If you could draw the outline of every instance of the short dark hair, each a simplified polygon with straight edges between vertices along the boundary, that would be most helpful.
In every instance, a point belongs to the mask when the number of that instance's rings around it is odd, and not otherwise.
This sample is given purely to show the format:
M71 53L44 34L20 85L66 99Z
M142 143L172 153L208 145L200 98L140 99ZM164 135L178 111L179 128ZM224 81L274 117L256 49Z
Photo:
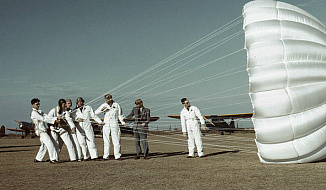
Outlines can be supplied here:
M137 105L141 103L143 103L141 99L137 99L135 102L136 106Z
M85 102L83 98L82 97L78 97L76 100L76 102L80 101L84 103Z
M112 95L111 94L107 94L103 97L106 99L112 99Z
M31 101L31 103L32 105L39 102L41 101L37 98L33 98Z
M59 99L58 104L60 106L64 103L66 103L66 100L64 99Z
M181 101L182 104L184 104L184 102L188 99L186 98L182 98Z

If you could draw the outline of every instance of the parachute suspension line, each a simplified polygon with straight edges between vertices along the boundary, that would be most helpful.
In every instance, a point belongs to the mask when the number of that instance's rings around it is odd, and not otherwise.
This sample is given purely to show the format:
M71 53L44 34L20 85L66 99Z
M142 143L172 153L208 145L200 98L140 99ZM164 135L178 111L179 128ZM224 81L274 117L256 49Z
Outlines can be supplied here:
M224 91L212 94L199 98L193 99L192 101L199 101L211 99L213 98L208 98L208 97L217 95L218 94L219 94L230 91L245 87L248 87L248 84L246 84L244 85L232 88L229 89ZM247 95L248 95L248 93L244 93Z
M207 108L203 108L200 110L205 110L218 108L222 107L231 106L243 104L248 103L250 103L250 101L244 101L246 102L241 102L237 103L224 105L212 107Z
M155 106L150 107L152 108L154 107L158 107L167 106L162 108L157 109L154 111L151 112L154 113L158 111L162 110L176 106L178 106L181 104L179 103L172 103L168 104ZM215 97L203 99L200 101L204 101L214 99L227 98L241 96L248 95L248 93L245 93L241 94L227 96ZM166 114L162 114L160 115L156 115L157 117L166 116ZM193 99L192 102L195 102ZM179 114L180 113L175 113L175 114ZM174 115L174 114L170 114L173 115ZM160 120L162 120L161 118ZM159 122L158 120L157 122Z
M241 96L248 95L248 93L244 93L242 94L238 94L232 95L222 96L216 97L206 98L200 99L200 102L201 101L205 101L215 99L227 98ZM168 103L170 104L157 105L151 106L151 108L162 107L162 106L181 105L178 103ZM192 102L194 102L199 101L199 100L195 99L193 99Z
M306 3L302 3L297 5L298 7L302 7L315 6L322 5L326 4L325 0L314 0L316 1L311 1Z
M221 136L216 136L216 134L206 134L205 137L207 139L214 139L212 140L218 139L228 141L233 141L235 143L237 143L238 141L247 142L255 142L254 138L245 137L233 136L227 136L219 137ZM234 141L235 139L237 141L235 142ZM254 144L253 146L255 146Z
M189 69L180 73L178 77L175 77L175 78L160 85L161 86L168 83L173 81L185 75L195 71L211 64L227 57L237 53L245 49L242 48L240 49L235 51L227 55L221 57L205 64L200 65L192 69ZM146 98L144 99L146 99L159 95L169 92L173 90L181 88L187 86L191 85L189 84L182 86L176 88L161 92L154 94ZM241 72L243 72L242 70ZM169 78L171 78L170 76Z
M207 41L208 37L220 30L231 23L235 22L239 22L239 19L242 23L242 15L239 16L228 23L219 28L205 36L191 44L174 54L156 64L137 75L133 77L119 85L94 99L88 102L88 104L92 104L93 102L97 101L102 98L102 97L108 93L113 92L117 89L118 89L142 76L147 73L159 67L169 61L174 59L180 55L183 54L196 47Z
M220 108L231 106L244 104L249 103L251 102L249 101L246 101L237 103L229 104L218 106L206 108L201 108L201 110L207 110L211 109ZM164 115L160 114L162 115L157 115L158 117L165 116L167 115ZM170 106L168 107L173 107L181 104L175 104L177 105ZM169 114L172 115L176 115L180 113L175 113L173 114ZM155 113L156 109L155 111L152 112Z
M158 111L168 108L173 107L181 104L177 103L174 103L172 104L171 104L165 107L157 109L154 111L151 112L154 113L157 111ZM248 85L244 85L242 86L231 89L226 90L221 92L215 93L211 95L210 95L207 97L214 95L222 94L222 93L230 91L236 89L246 86ZM198 99L194 99L193 101L199 101ZM199 99L203 101L206 99ZM247 93L246 94L247 96Z
M126 94L123 98L125 98L129 95L131 95L144 88L155 85L156 84L168 79L172 77L168 77L163 80L159 80L162 78L170 74L196 59L209 52L218 47L226 42L239 35L244 32L242 31L240 31L218 42L213 44L214 45L209 46L204 49L193 54L175 63L168 66L169 67L163 68L165 69L178 63L206 49L211 48L211 49L210 49L199 55L190 60L174 69L170 71L162 76L159 77L153 81L146 85L131 92ZM147 91L145 91L138 95L141 95L147 93ZM163 86L161 85L159 86L155 86L155 87L150 90L152 90L161 86ZM148 76L149 77L161 71L159 71L157 72L152 74ZM217 43L222 43L220 44L216 46ZM146 78L145 76L143 79ZM138 80L137 82L139 82ZM214 47L212 48L211 47Z
M220 76L219 77L219 73L217 76L215 75L209 77L193 82L174 88L164 91L152 94L153 95L145 96L144 95L143 100L147 99L164 94L175 90L178 89L194 85L205 82L207 82L207 81L215 79L220 78L231 75L236 74L242 72L246 72L244 71L237 71L232 73L231 73ZM128 105L130 105L129 103Z
M247 153L255 153L257 152L250 149L248 149L248 150L242 147L233 147L229 148L228 146L218 145L211 144L205 143L204 142L205 147L203 148L208 149L214 150L231 151L239 151ZM186 142L181 142L169 141L159 140L147 139L148 142L152 143L161 144L170 145L174 145L182 147L188 147L188 145L186 140L183 140ZM128 137L121 137L121 139L127 140L134 141L134 138ZM236 148L241 150L233 150L231 148ZM214 147L209 147L212 146Z
M241 49L235 51L227 55L223 56L219 58L204 64L198 66L192 69L189 69L178 74L180 75L174 79L171 80L166 82L161 85L159 86L161 86L170 82L174 81L176 79L181 77L185 75L193 72L197 70L207 66L211 64L221 60L232 55L237 53L243 50L245 50L241 48ZM154 94L151 95L146 98L148 98L156 96L158 94L160 95L164 93L169 92L173 90L178 89L183 87L188 86L193 83L191 83L186 85L185 85L172 89ZM243 72L242 70L241 72ZM196 81L195 83L197 83Z
M154 136L169 139L173 140L177 140L177 142L173 141L155 140L155 142L166 143L171 143L171 142L176 145L177 144L185 146L187 146L187 140L185 139L178 138L166 136L167 135L160 135L149 133L146 134L149 136ZM227 148L240 148L244 150L249 151L253 151L250 149L248 150L248 147L232 146L219 145L206 143L202 143L205 145L205 149L209 147L214 148L212 147ZM175 134L176 136L180 136L180 137L184 138L183 135L179 134ZM152 140L148 138L147 141L151 142ZM138 132L141 133L142 135L142 132ZM135 139L133 138L132 138L133 140ZM182 142L179 142L180 141Z
M174 63L162 69L151 74L141 78L141 79L134 82L122 88L121 88L117 91L115 91L115 93L120 91L128 87L133 85L134 84L138 83L143 80L160 72L168 68L173 66L178 63L199 53L209 48L211 49L203 53L196 57L197 58L209 52L218 47L224 43L237 36L244 32L242 30L238 32L237 33L230 36L205 48L186 57L181 60ZM231 28L236 25L232 25L219 33L219 34ZM214 46L219 43L223 43L219 45L215 47L214 47ZM159 80L160 79L156 79L155 81ZM239 23L235 23L237 24L241 23L240 21ZM188 61L186 64L189 63ZM159 77L162 78L163 76ZM168 75L170 73L169 71ZM128 95L127 93L126 97ZM212 47L213 47L215 48L211 48Z
M219 76L214 75L207 78L202 79L197 81L192 82L178 87L171 89L161 92L155 93L151 95L144 98L145 99L151 98L156 96L164 94L168 92L174 91L174 90L190 86L211 80L224 77L227 76L235 74L242 72L245 72L243 71L235 71L237 72L226 74L221 76L217 75Z
M242 93L242 94L228 95L226 96L214 97L202 99L199 101L205 101L215 99L219 99L224 98L222 99L227 98L234 97L248 95L248 93ZM200 100L192 100L192 102L195 102Z

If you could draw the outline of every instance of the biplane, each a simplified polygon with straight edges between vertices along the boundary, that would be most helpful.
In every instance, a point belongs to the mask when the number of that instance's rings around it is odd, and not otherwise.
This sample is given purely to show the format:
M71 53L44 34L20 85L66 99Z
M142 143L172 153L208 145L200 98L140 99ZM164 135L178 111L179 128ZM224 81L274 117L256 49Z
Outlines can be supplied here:
M19 125L19 129L15 129L7 128L7 130L17 132L21 132L22 134L21 138L24 138L27 137L30 133L32 138L36 137L35 136L35 134L34 125L32 123L28 122L15 120Z
M225 132L231 133L230 134L236 131L254 131L254 129L246 128L240 128L237 126L236 125L236 120L251 118L253 114L254 113L242 113L238 114L234 114L218 115L203 115L204 120L205 118L205 123L209 130L215 131L219 131L223 136ZM178 119L180 119L180 115L168 115L168 117ZM228 123L224 120L228 119L231 121Z

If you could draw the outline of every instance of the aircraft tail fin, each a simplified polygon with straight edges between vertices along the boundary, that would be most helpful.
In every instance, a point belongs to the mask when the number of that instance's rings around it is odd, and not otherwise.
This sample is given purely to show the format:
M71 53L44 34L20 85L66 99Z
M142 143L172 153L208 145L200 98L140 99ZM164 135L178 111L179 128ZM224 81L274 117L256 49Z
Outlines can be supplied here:
M6 136L5 135L5 126L3 124L0 129L0 137Z

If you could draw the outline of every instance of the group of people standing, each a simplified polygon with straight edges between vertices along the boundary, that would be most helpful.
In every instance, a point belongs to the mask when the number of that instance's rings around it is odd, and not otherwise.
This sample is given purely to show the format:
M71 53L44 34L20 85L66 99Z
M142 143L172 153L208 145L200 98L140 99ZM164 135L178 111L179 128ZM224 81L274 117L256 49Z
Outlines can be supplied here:
M105 102L94 111L92 107L86 104L82 97L76 98L76 107L71 110L72 102L70 99L60 99L57 106L51 110L47 115L40 110L40 100L36 98L31 100L32 107L31 118L35 128L35 132L40 138L41 145L34 161L35 162L42 162L47 150L50 158L50 163L59 163L59 157L63 144L65 144L69 153L70 161L81 161L100 160L98 156L95 140L94 132L92 126L92 120L103 126L102 132L103 132L104 149L103 160L108 160L110 152L110 135L114 148L114 156L115 160L121 160L120 132L119 121L126 127L125 119L135 118L135 123L133 127L133 131L135 139L136 151L136 155L133 159L140 159L142 152L144 159L149 159L148 156L149 151L147 137L148 129L148 125L150 121L150 109L144 107L141 99L137 99L135 102L136 105L128 116L124 117L120 105L112 99L112 95L108 94L104 96ZM184 97L181 101L184 106L180 116L183 134L188 137L188 143L189 153L188 158L193 158L196 144L199 157L204 157L200 129L197 118L203 126L201 128L205 127L205 122L198 108L194 106L190 106L189 100ZM104 113L104 122L97 116ZM45 123L48 123L50 131L49 133ZM141 147L140 142L142 142L143 148L143 152Z

